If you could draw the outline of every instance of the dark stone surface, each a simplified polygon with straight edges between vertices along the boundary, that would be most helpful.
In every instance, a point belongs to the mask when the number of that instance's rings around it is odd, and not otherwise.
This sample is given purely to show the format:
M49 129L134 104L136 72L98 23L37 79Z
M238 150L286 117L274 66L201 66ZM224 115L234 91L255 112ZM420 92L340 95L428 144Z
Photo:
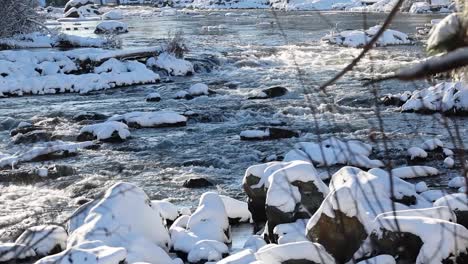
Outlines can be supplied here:
M214 184L208 180L204 178L193 178L187 180L183 183L183 187L188 188L201 188L214 186Z

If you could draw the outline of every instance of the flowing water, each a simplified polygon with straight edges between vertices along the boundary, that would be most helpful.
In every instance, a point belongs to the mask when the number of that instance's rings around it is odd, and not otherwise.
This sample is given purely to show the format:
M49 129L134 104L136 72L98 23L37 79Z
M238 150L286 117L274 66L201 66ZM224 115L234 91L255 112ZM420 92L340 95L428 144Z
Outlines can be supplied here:
M319 132L323 137L334 135L346 138L358 138L369 143L369 135L374 131L379 131L371 88L362 85L365 79L394 71L425 56L422 45L376 48L356 69L324 92L317 91L317 85L329 79L359 53L358 49L329 46L319 41L335 25L339 30L369 27L382 22L386 14L321 13L311 12L277 13L261 10L257 11L229 11L235 16L224 16L226 12L189 14L176 16L131 17L124 20L130 25L130 33L121 36L124 48L159 45L169 32L181 30L189 48L188 58L201 59L216 66L189 77L172 78L174 82L122 88L98 92L88 95L69 94L23 97L0 99L0 120L9 117L23 121L58 117L60 121L55 132L65 135L77 135L81 125L71 119L78 112L95 112L110 115L134 111L174 110L178 112L193 111L199 116L191 119L186 127L132 130L132 138L122 144L103 144L99 150L83 150L78 156L50 161L45 164L65 164L75 167L77 175L27 184L4 181L0 187L0 240L12 236L19 227L45 221L60 222L76 205L75 201L81 197L92 198L105 188L118 181L134 182L145 190L152 200L167 198L178 204L192 206L196 204L201 193L214 189L237 198L243 198L241 183L245 168L274 155L284 155L297 142L314 140ZM383 107L381 115L392 149L401 150L436 136L450 145L450 139L447 132L437 119L429 115L403 114L390 107ZM244 130L277 125L301 131L301 138L268 141L241 141L238 134ZM390 27L414 35L417 27L429 22L435 16L417 15L400 15ZM189 101L171 99L176 92L187 89L196 82L205 82L216 92L216 96L200 97ZM281 85L292 91L286 97L266 100L246 100L251 92L274 85ZM393 93L424 87L425 83L387 82L377 87L378 94ZM182 182L193 177L205 177L216 183L217 187L198 189L182 188ZM83 28L94 28L95 22L82 22L81 25L66 24L75 34L92 35L92 31ZM6 153L14 147L10 141L9 131L0 131L0 149ZM145 103L145 96L154 90L162 94L162 101L157 103ZM433 182L434 185L445 184L448 178L447 173ZM227 27L219 30L203 30L203 26L216 26L222 24ZM467 123L457 119L461 127L461 134L466 133ZM32 168L41 164L28 162L21 167ZM237 84L235 88L228 88L226 83ZM310 107L317 110L316 116Z

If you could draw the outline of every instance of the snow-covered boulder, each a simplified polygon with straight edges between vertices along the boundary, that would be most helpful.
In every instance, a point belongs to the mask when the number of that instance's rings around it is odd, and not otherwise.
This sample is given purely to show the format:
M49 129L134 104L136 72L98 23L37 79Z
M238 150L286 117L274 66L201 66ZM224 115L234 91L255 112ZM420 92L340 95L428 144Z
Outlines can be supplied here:
M409 12L410 13L414 13L418 14L431 12L431 7L429 3L425 2L416 2L412 4L410 9Z
M265 99L279 97L286 95L289 91L288 89L280 86L273 86L275 87L266 88L259 92L254 94L247 99Z
M127 254L126 249L122 247L118 247L106 246L102 242L98 241L93 241L89 242L83 243L79 245L67 248L66 250L58 254L53 255L43 258L36 262L36 264L73 264L77 263L96 264L116 264L125 262Z
M166 223L166 226L170 227L172 224L180 215L178 207L171 203L167 201L162 200L158 201L151 201L152 208L155 208L153 209L159 212L159 213Z
M466 186L466 179L467 178L460 176L452 178L447 185L452 188L459 188L465 186Z
M100 15L100 13L97 7L93 4L87 4L85 5L78 5L74 7L70 7L69 9L64 9L64 13L63 17L66 18L78 18L95 17Z
M439 171L435 168L428 166L405 166L407 167L403 167L395 168L391 170L391 174L396 177L403 179L414 178L425 177L434 176L439 174Z
M428 190L428 188L427 184L423 181L416 183L415 186L415 190L419 193L420 193L424 192Z
M188 219L186 224L176 220L170 230L173 250L182 256L187 256L188 261L194 263L210 261L217 261L223 258L227 254L228 250L225 244L231 242L231 232L227 213L223 201L219 195L213 192L207 192L202 195L197 209Z
M461 82L443 82L433 86L420 90L414 91L411 97L400 107L403 112L411 112L430 113L439 112L449 114L456 114L463 115L467 113L468 109L468 86Z
M291 223L300 218L308 218L313 215L329 192L328 188L323 182L312 164L304 161L294 161L277 164L273 170L271 167L271 173L264 176L257 185L264 185L267 191L265 204L268 227L266 231L269 237L270 241L276 241L273 230L278 224Z
M217 264L243 264L252 263L256 261L255 254L254 256L254 251L250 249L244 249L233 254L217 262Z
M127 254L125 258L129 263L138 262L150 262L157 258L159 263L173 263L173 261L166 252L170 249L170 239L169 234L163 223L159 210L155 210L147 196L142 190L133 184L125 183L117 183L108 189L102 198L98 200L95 204L89 211L82 224L70 234L68 242L68 248L79 247L84 244L94 241L99 241L107 247L124 248Z
M91 140L96 139L101 141L116 142L120 142L126 139L130 136L130 132L127 125L123 123L115 121L108 121L106 122L84 126L80 131L80 135L78 136L78 140L83 141Z
M171 111L157 111L155 112L132 112L121 115L116 115L110 118L109 121L120 121L125 122L128 126L137 128L144 127L151 127L155 128L166 127L172 127L185 126L188 119L184 116Z
M252 217L250 212L248 208L248 204L245 202L237 200L228 196L222 195L220 195L221 198L224 204L229 220L230 224L233 224L245 222L250 222L252 221Z
M315 164L322 166L328 165L329 166L337 164L345 164L352 165L364 168L375 168L384 166L382 161L369 159L369 156L372 152L372 146L357 140L344 141L333 137L318 143L314 142L301 142L295 145L295 148L300 150L305 153L308 158Z
M102 15L102 19L105 20L118 20L123 19L123 15L121 11L119 10L112 10L108 12L107 12Z
M209 89L207 85L202 83L196 83L189 88L188 93L193 96L196 96L209 95Z
M177 57L173 54L167 52L163 52L157 56L157 58L153 57L149 59L146 63L148 67L154 67L165 70L169 75L174 76L185 76L190 75L194 73L194 68L192 63L186 60Z
M15 243L24 245L31 248L36 252L37 256L45 256L58 253L65 249L66 247L68 235L64 228L59 226L53 225L42 225L28 228L16 239Z
M307 236L309 240L321 244L338 262L343 263L351 259L354 254L360 247L363 242L372 231L372 223L377 215L394 210L404 210L410 208L424 208L432 206L415 192L414 185L392 176L393 186L389 180L390 176L380 169L374 169L368 172L352 167L344 167L332 176L330 184L330 193L317 211L310 219L307 225Z
M94 5L94 1L92 0L71 0L67 2L64 8L64 12L66 12L72 8L77 8L88 5Z
M117 21L103 21L97 25L95 30L94 33L97 34L119 34L128 33L128 26L126 23Z
M161 95L158 93L154 92L149 94L145 98L147 102L159 102L161 99Z
M407 152L410 157L411 160L418 159L422 159L427 158L428 155L426 151L425 152L422 148L416 147L410 147Z
M267 127L267 128L256 130L246 130L241 132L240 135L241 140L270 140L286 138L296 137L300 136L298 135L300 134L294 131L282 128L271 127Z
M308 219L299 219L292 223L290 223L280 224L275 227L273 231L274 234L277 239L278 244L282 244L291 243L295 242L308 241L305 235L306 232L305 232Z
M315 263L332 264L336 263L332 255L329 254L323 246L317 243L313 243L309 241L302 241L304 242L286 243L288 244L266 246L262 248L256 253L255 252L256 259L260 261L260 263L276 264L291 263Z
M460 34L460 32L463 28L462 24L463 18L461 14L457 13L452 13L454 14L450 14L441 20L431 29L429 37L427 43L427 49L430 51L445 51L449 50L455 46L456 47Z
M22 244L10 243L0 243L0 262L3 263L7 263L11 262L14 263L20 261L26 260L30 258L35 257L36 255L35 251L30 247Z
M258 235L251 235L245 242L243 248L244 249L249 249L253 251L254 252L256 252L261 248L267 245L266 241L260 236Z
M435 139L431 139L424 141L420 148L422 148L427 151L431 151L443 148L444 144L443 143L440 139L434 138Z
M466 192L464 193L459 193L446 195L438 199L434 202L434 206L444 206L450 208L455 214L457 218L457 223L462 225L466 228L468 228L468 200Z
M466 263L468 260L468 241L466 238L468 235L468 230L464 227L458 224L439 219L426 217L402 216L383 215L376 218L374 225L374 229L370 236L372 248L381 254L386 254L398 257L399 261L403 261L413 263Z
M360 48L367 44L380 29L382 27L378 25L365 30L352 30L342 31L337 33L333 32L323 37L322 41L332 44L348 47ZM386 29L382 35L378 40L375 45L378 46L401 45L407 44L411 44L412 42L406 34L395 30Z

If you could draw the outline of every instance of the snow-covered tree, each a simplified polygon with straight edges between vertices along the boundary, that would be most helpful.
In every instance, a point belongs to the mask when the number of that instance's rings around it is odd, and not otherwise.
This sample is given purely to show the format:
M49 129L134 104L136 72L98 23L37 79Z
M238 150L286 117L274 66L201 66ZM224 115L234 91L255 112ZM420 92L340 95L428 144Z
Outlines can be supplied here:
M2 0L0 11L0 38L10 37L16 34L33 32L38 30L42 27L40 22L42 19L35 10L39 3L37 0Z

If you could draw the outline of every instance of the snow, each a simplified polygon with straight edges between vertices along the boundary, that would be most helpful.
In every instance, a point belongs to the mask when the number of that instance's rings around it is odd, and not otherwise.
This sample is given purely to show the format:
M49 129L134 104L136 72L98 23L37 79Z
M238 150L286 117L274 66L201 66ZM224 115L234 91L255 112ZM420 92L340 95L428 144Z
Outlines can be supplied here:
M152 100L161 99L161 95L159 93L153 92L155 93L151 93L147 95L145 99L148 100Z
M455 162L451 157L448 157L444 159L444 163L445 167L450 168L452 168L454 166Z
M32 32L34 33L22 34L18 34L12 37L8 38L4 38L0 39L0 45L4 45L9 47L12 49L40 48L46 48L59 47L62 45L71 45L75 47L103 47L109 44L105 38L95 38L64 34L65 33L56 34L52 35L39 32Z
M17 262L14 260L20 260L36 256L36 254L34 250L26 246L21 244L9 243L0 243L0 262L5 262L12 261Z
M301 194L298 187L291 184L294 182L312 182L320 193L325 197L329 191L328 187L322 181L313 165L311 163L302 161L293 161L288 163L282 163L265 178L261 179L257 186L261 186L265 180L268 180L266 201L266 205L276 208L283 212L294 212L297 206L297 204L301 202Z
M437 175L439 174L439 171L435 168L428 166L407 166L405 167L401 167L392 169L391 172L393 176L403 179L425 177Z
M114 133L116 132L120 138L124 140L130 136L130 132L127 125L123 123L115 121L106 121L106 122L90 125L85 126L80 130L80 134L83 133L89 133L93 134L96 138L98 140L103 140L111 138Z
M466 179L467 178L460 176L452 178L447 185L452 188L458 188L466 186Z
M467 195L464 193L455 193L457 194L452 194L446 195L438 199L434 202L434 206L446 206L452 210L455 211L468 211L468 202Z
M451 149L447 148L443 148L443 152L445 156L453 156L454 154L454 153Z
M96 26L95 34L105 34L114 33L118 34L127 33L128 31L128 26L126 23L117 21L104 21L100 23Z
M252 222L251 215L251 214L248 208L248 204L246 202L240 201L230 197L222 195L220 195L221 198L225 207L228 218L233 219L239 219L239 222Z
M368 6L358 6L349 8L348 11L355 12L390 12L394 7L397 4L398 0L380 0L373 4Z
M306 231L306 227L308 219L299 219L292 223L280 224L278 225L274 228L273 233L278 236L278 244L284 244L291 243L295 242L308 241L305 235Z
M121 115L115 115L108 120L111 121L123 121L131 126L135 124L141 127L160 127L170 125L174 125L187 122L187 117L183 116L172 111L157 111L155 112L132 112Z
M147 63L146 63L148 67L155 67L166 70L170 75L175 76L185 76L189 74L193 74L194 72L193 64L186 60L178 58L173 54L166 52L164 52L158 55L157 59L153 57L148 59Z
M402 111L412 111L419 112L423 111L434 112L450 112L454 113L459 112L468 111L468 86L461 82L443 82L433 86L419 90L414 91L410 99L403 104L401 108Z
M292 0L288 1L280 0L278 1L269 1L272 3L272 7L278 9L282 9L287 11L300 10L311 10L315 11L326 10L332 10L334 6L342 4L348 4L352 2L351 0Z
M383 213L377 216L377 219L382 218L388 216L395 216L399 217L401 216L405 217L409 216L418 217L424 217L438 219L452 222L456 222L457 219L455 214L449 207L445 206L437 206L435 207L419 209L404 210L394 211Z
M159 201L151 201L151 205L154 210L158 211L162 218L166 220L175 221L179 216L179 211L177 207L173 204L167 201L161 200L162 201L157 200Z
M379 255L359 262L356 264L396 264L396 262L393 256L389 255Z
M418 14L431 12L431 7L429 3L425 2L416 2L412 4L410 9L409 12L410 13L416 13Z
M0 52L0 73L7 77L0 77L0 96L13 95L21 96L25 94L50 94L70 92L78 92L82 94L88 93L92 91L108 89L120 86L125 86L137 84L155 83L160 79L159 75L150 70L143 64L136 61L127 61L121 62L113 58L106 60L106 58L123 54L127 54L132 51L107 51L96 49L80 49L62 52L42 52L20 51L4 51ZM94 61L105 61L102 65L95 68L95 72L76 75L71 73L78 70L80 61L87 59ZM45 70L42 72L38 72L39 67Z
M244 244L243 249L249 249L253 251L254 252L256 252L261 248L267 245L267 244L263 238L261 236L257 235L252 235L246 240Z
M13 155L8 155L0 156L0 168L7 166L13 166L21 162L25 162L33 160L38 157L54 153L66 152L71 153L76 153L80 149L86 148L95 144L89 141L85 142L78 143L74 143L59 141L50 141L52 142L40 143L30 149L21 153L16 153Z
M104 245L101 241L92 241L90 242L83 243L77 246L67 248L66 250L58 254L53 255L43 258L36 262L36 264L72 264L76 263L99 264L112 264L124 262L127 254L125 248L121 247L112 247Z
M45 256L49 254L56 246L62 250L66 248L67 239L68 237L67 233L63 227L52 225L45 226L44 225L27 228L16 240L15 243L24 245L33 249L40 256Z
M312 229L323 214L334 219L336 210L340 211L349 217L357 217L369 234L372 228L372 222L378 214L395 210L405 210L409 207L393 201L392 198L401 199L405 196L412 196L416 198L416 204L411 206L413 208L424 208L431 207L431 203L427 202L417 194L413 185L393 176L391 179L393 183L393 196L391 191L390 176L384 171L380 169L373 169L375 174L363 171L354 167L343 167L333 175L329 185L330 193L317 211L310 219L307 225L307 230Z
M209 94L209 90L207 85L202 83L198 83L193 85L189 88L188 93L193 96L207 95Z
M40 168L36 169L36 172L38 176L43 177L47 177L48 175L48 169L43 167L44 168Z
M437 23L431 30L427 43L428 50L430 50L438 47L438 46L454 39L458 36L461 25L460 18L459 14L453 13L455 14L450 14Z
M252 263L256 261L254 254L254 251L250 249L245 249L231 255L228 257L221 260L216 263L219 264L248 264Z
M199 204L195 212L190 217L186 216L185 219L189 218L185 225L185 220L176 220L170 230L171 238L174 250L188 253L189 261L208 260L213 261L220 260L223 254L227 253L228 249L225 243L230 243L231 239L230 228L226 211L222 198L217 193L211 192L206 192L201 196Z
M177 15L177 10L174 8L168 7L165 7L161 8L161 10L159 14L161 16L173 16Z
M420 193L424 192L428 190L428 188L427 184L423 181L420 182L419 181L416 185L415 183L415 188L418 193Z
M336 44L341 46L358 48L362 47L368 43L379 30L380 30L381 26L377 25L372 27L365 31L359 30L350 30L338 32L333 32L323 37L321 40L331 44ZM408 36L404 33L394 30L386 29L378 40L375 45L380 46L399 45L410 44L412 43Z
M252 0L230 1L220 1L216 2L207 0L194 0L189 6L194 8L201 9L252 9L265 8L269 8L269 1L265 0Z
M223 254L228 254L229 250L226 244L220 242L215 240L201 240L196 243L190 251L188 255L187 260L192 263L197 263L203 260L212 261L216 261L222 259Z
M375 229L374 233L381 237L383 230L398 232L407 232L418 236L422 241L422 246L415 262L417 264L438 264L450 257L457 256L462 253L467 253L468 242L465 237L468 237L468 230L462 226L454 223L434 218L405 216L384 216L376 218L375 222ZM434 234L438 234L439 239L434 239ZM398 221L398 225L395 225L395 221ZM443 237L443 243L440 241Z
M426 199L427 201L432 202L433 202L447 194L447 192L442 190L427 190L429 191L422 192L420 195Z
M147 196L141 189L134 185L129 183L116 183L108 189L102 198L91 208L82 225L71 233L68 242L68 247L73 247L93 241L101 241L105 246L114 247L122 247L126 249L127 253L126 259L129 263L138 262L150 262L157 258L159 263L173 263L173 261L166 252L170 246L170 239L168 231L165 227L158 210L153 208Z
M291 243L280 245L273 245L260 249L256 254L255 252L256 259L269 264L280 264L288 261L295 260L307 260L316 263L331 264L336 262L331 255L327 253L324 247L320 244L314 243L308 241L304 241L300 242Z
M315 143L302 142L295 145L296 149L300 150L307 154L308 158L320 166L340 164L347 164L367 168L383 167L383 163L378 160L370 160L368 156L372 153L372 146L356 140L342 141L337 138L330 138L319 143Z
M411 160L415 159L416 158L426 158L428 156L427 152L422 149L423 148L416 147L412 147L408 149L408 155L409 155Z
M240 135L241 138L257 139L266 138L270 136L269 130L267 129L265 130L246 130L241 132Z
M102 19L105 20L118 20L123 19L123 15L121 11L119 10L112 10L108 12L107 12L102 15Z
M434 150L438 148L442 148L444 144L443 143L442 141L436 138L432 139L430 139L425 141L422 145L421 147L425 150L430 151Z

